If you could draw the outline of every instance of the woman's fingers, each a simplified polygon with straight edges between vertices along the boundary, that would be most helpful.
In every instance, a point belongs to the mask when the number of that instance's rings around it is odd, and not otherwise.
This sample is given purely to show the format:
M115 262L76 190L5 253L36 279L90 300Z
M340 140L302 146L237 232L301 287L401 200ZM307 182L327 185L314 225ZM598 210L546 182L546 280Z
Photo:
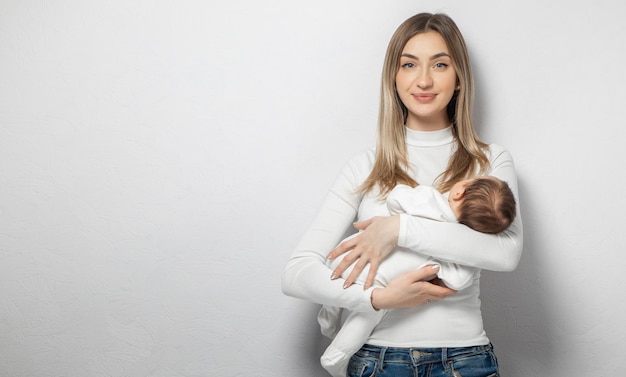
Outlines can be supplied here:
M368 261L362 258L359 258L357 262L354 265L350 273L344 284L344 288L346 288L352 285L357 279L363 270L364 270L368 263ZM371 264L370 266L370 270L372 268Z
M346 279L344 286L346 288L352 285L358 278L365 268L369 265L368 275L364 284L364 290L372 286L377 270L382 258L375 253L368 253L366 249L354 247L343 259L334 270L331 276L331 279L335 279L341 276L351 265L352 267L349 275ZM374 258L370 256L374 254Z
M424 281L429 281L436 278L437 274L439 271L440 266L435 264L433 265L427 265L420 268L416 270L409 271L403 275L406 279L412 280L413 282Z
M436 284L429 283L423 287L424 294L429 297L427 301L434 300L440 300L450 295L456 293L456 291L445 286L441 286Z
M358 250L354 249L353 250L354 246L352 246L351 251L348 253L334 270L331 276L331 279L335 279L341 276L347 268L355 262L361 256ZM334 250L333 252L332 251L334 257Z
M438 300L442 299L452 294L456 293L456 291L445 286L436 275L439 270L439 265L428 265L407 274L407 278L413 280L413 284L419 285L418 290L424 297L425 301Z
M379 262L373 261L370 264L370 266L364 287L364 290L366 290L372 286L379 266Z
M334 259L353 249L357 245L358 239L359 234L358 233L348 238L342 242L330 252L327 256L328 259Z
M395 278L384 288L375 290L372 294L372 301L375 307L385 309L402 308L411 307L423 304L433 300L439 300L456 293L456 291L444 286L431 283L436 276L438 269L438 265L429 265L419 269L407 272Z
M369 219L354 223L353 226L358 230L364 230L370 225L371 225L373 218L371 218Z
M380 263L386 258L396 245L398 236L399 222L399 216L388 216L386 217L374 217L368 220L358 222L354 224L355 228L361 231L354 236L347 239L340 244L328 254L328 259L334 259L341 255L345 254L344 258L334 270L331 276L333 280L343 275L346 270L352 265L352 269L345 282L344 287L348 287L354 283L369 263L369 270L363 287L366 289L372 286Z

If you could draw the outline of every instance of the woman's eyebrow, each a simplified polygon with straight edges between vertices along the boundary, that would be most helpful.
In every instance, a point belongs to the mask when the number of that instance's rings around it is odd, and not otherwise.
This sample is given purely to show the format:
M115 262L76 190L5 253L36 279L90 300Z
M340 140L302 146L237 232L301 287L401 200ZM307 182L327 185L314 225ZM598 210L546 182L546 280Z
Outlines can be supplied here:
M440 52L440 53L434 55L429 59L434 60L442 57L446 57L450 58L450 55L448 53L444 52Z
M450 56L448 53L444 52L440 52L430 57L430 60L434 60L442 57L446 57L450 58ZM416 60L419 60L419 58L411 54L407 53L403 53L401 56L401 57L405 57Z

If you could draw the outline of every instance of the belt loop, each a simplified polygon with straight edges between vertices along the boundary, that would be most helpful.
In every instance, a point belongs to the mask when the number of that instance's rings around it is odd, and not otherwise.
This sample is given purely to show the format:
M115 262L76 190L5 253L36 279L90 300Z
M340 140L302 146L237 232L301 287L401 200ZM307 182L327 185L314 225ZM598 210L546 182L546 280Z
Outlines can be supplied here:
M441 351L441 361L444 368L446 368L448 359L448 348L442 348Z
M379 360L378 361L379 366L378 368L379 372L382 372L384 367L384 362L385 354L387 350L387 347L380 347Z

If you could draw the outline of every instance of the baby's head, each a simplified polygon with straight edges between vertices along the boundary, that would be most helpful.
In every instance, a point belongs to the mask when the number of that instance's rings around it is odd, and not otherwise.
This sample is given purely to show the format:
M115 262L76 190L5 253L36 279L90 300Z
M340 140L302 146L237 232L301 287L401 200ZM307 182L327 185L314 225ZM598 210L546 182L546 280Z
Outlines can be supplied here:
M450 191L448 201L459 222L475 230L485 233L498 233L508 228L516 216L516 207L515 198L510 188L507 183L491 176L482 176L458 182L454 185Z

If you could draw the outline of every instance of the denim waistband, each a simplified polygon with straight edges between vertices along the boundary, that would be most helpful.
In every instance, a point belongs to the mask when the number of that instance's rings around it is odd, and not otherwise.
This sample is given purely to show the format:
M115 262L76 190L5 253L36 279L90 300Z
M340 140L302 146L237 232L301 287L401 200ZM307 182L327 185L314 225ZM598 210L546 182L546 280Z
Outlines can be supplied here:
M445 363L449 360L481 353L492 350L491 344L477 346L465 347L435 348L413 348L385 347L366 344L357 353L362 357L368 357L376 359L382 362L407 362L415 365L425 363L441 362Z

